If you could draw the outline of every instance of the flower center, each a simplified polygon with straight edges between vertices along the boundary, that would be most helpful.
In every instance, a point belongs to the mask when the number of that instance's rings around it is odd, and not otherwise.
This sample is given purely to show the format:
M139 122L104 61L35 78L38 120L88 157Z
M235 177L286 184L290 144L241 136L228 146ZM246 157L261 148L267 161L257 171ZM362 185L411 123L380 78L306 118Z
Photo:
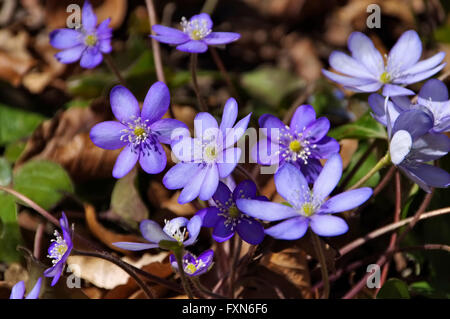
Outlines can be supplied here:
M183 27L183 32L189 35L192 40L201 40L207 36L211 33L211 29L209 29L207 25L207 21L203 19L197 19L189 21L184 17L183 16L181 23L182 29Z
M218 155L218 150L216 146L217 145L209 145L205 147L204 153L204 157L205 161L210 162L215 161Z
M195 273L197 270L197 269L196 265L192 263L187 263L189 264L185 265L185 269L184 269L186 273L191 274Z
M302 149L302 145L301 144L298 140L293 140L295 141L291 141L289 145L289 149L294 152L297 153Z
M306 217L308 217L312 216L315 212L315 208L313 204L309 202L302 204L302 210Z
M68 247L66 241L59 235L58 231L55 230L54 234L56 238L57 239L52 239L53 244L52 244L48 257L52 259L52 263L55 264L59 262L62 258L68 249Z
M96 35L92 34L90 34L85 37L84 41L87 46L94 46L97 42L98 40Z
M171 223L171 221L165 220L165 225L164 229L168 235L175 239L175 240L181 245L187 237L187 228L185 227L180 227L179 225L175 223Z
M391 79L391 75L386 71L385 71L381 74L380 78L380 82L385 83L383 84L390 83Z
M136 127L134 130L134 135L137 137L142 137L145 133L146 135L146 130L142 127Z
M229 208L228 213L228 214L231 218L235 218L239 217L240 213L240 212L236 206L234 204L233 206Z
M152 132L149 126L148 121L138 117L125 124L128 127L120 132L123 133L120 138L121 141L127 142L132 145L135 151L141 150L145 152L150 152L151 150L159 152L157 145L157 139L155 135L156 133Z

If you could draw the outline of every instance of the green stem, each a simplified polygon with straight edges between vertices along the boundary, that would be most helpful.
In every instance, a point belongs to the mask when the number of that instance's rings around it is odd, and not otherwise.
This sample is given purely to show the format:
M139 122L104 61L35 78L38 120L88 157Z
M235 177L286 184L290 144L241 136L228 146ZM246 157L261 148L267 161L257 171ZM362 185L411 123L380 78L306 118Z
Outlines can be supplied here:
M194 299L194 297L188 281L185 274L182 260L183 256L183 249L179 249L178 251L174 251L174 255L176 259L178 267L178 269L181 279L183 287L189 299Z
M363 177L355 184L347 190L352 190L358 188L364 184L366 182L377 172L389 164L391 161L389 152L387 152L384 157L380 159L376 165Z
M322 246L321 240L319 238L314 232L311 232L313 243L320 265L321 272L322 276L322 280L324 284L322 299L328 299L329 295L330 287L329 282L328 273L325 256Z
M197 63L198 57L196 53L192 53L191 56L191 71L192 81L194 89L199 105L199 107L200 111L205 112L207 111L207 107L204 101L201 96L197 80L197 75L196 71L197 67Z

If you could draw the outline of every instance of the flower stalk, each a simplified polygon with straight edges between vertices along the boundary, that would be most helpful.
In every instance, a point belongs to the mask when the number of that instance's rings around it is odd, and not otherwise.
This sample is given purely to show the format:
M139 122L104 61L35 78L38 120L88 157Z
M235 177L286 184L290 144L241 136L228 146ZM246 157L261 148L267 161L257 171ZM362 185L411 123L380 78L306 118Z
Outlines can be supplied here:
M330 287L329 283L328 270L327 268L325 255L323 249L322 244L319 237L313 232L311 232L312 239L314 248L320 264L320 267L322 276L322 280L324 284L323 292L322 295L322 299L328 299L329 295Z
M198 84L196 71L197 67L198 57L197 53L192 53L190 62L191 64L191 73L193 86L198 102L199 106L199 110L203 112L206 112L208 108L203 99L201 96Z
M357 189L370 179L374 174L386 166L391 162L389 150L367 174L358 181L358 182L348 189L349 190Z
M176 249L172 251L176 259L178 267L178 269L181 279L183 287L189 299L194 299L194 297L188 281L185 273L182 258L183 260L183 250L181 247L180 249Z

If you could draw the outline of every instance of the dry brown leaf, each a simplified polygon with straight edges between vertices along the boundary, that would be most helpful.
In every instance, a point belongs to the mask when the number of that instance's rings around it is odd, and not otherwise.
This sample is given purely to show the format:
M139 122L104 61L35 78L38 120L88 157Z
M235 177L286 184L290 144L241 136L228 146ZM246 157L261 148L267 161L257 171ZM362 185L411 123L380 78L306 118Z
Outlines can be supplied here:
M350 163L352 159L352 157L355 153L357 149L359 144L357 139L343 139L339 141L340 145L340 155L342 159L343 165L343 169L345 169Z
M118 242L143 242L139 237L132 235L126 235L118 234L107 229L99 223L97 219L95 210L93 206L86 204L85 207L85 214L86 222L90 231L91 231L93 235L110 248L116 251L129 255L133 252L116 247L111 243Z
M173 196L169 199L161 203L161 208L164 208L169 210L179 216L189 216L195 213L197 211L196 210L193 204L191 203L182 204L178 203L178 198L181 192L180 191L176 191Z
M88 281L99 288L109 289L113 289L118 286L126 284L130 277L124 270L112 263L106 260L94 257L84 256L77 256L69 256L67 263L75 275L83 279ZM156 255L145 254L137 261L131 259L127 257L122 258L122 260L138 268L141 268L145 265L157 262L162 262L167 257L168 253L166 252L162 252Z

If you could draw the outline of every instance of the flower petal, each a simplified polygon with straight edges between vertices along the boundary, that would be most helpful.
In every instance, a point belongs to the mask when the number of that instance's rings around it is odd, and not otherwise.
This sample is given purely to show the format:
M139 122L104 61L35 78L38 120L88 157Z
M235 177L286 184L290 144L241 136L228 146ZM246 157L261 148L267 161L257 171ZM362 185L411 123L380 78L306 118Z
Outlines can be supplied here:
M89 1L85 0L82 10L82 22L83 28L89 31L93 30L96 26L97 22L97 18Z
M219 155L220 156L217 165L219 172L219 174L220 178L224 178L228 177L235 168L239 161L241 154L241 149L239 148L228 148Z
M215 226L218 222L220 218L221 217L217 214L221 213L217 207L210 207L203 209L196 214L200 215L200 212L205 212L203 219L202 226L205 227L215 227Z
M339 152L340 148L339 144L335 139L328 136L325 136L319 141L314 144L315 145L313 149L311 149L311 155L317 158L322 159L326 159L330 157L332 155ZM310 160L308 160L308 164L306 165L309 165Z
M99 147L104 149L113 150L118 149L124 147L127 143L120 139L123 134L122 130L126 129L127 127L120 123L116 121L107 121L96 124L91 130L90 133L90 138L95 145Z
M195 134L195 138L207 139L213 135L217 136L218 130L218 124L216 120L211 114L205 112L201 112L199 113L198 113L194 120Z
M125 123L129 122L134 118L138 118L140 115L140 111L139 104L137 100L134 96L128 89L121 85L117 85L111 90L110 95L110 102L112 111L115 116L120 122Z
M219 173L217 165L212 164L208 167L206 175L200 190L199 197L201 200L208 200L213 196L217 189L219 181Z
M450 139L447 135L441 134L429 133L417 139L413 144L411 153L408 158L412 160L417 160L422 162L435 160L440 158L446 155L450 150Z
M144 100L141 115L142 118L149 121L150 124L162 118L167 111L169 107L170 101L170 95L168 87L162 82L155 82L150 88Z
M320 212L329 213L337 213L346 211L350 210L359 206L365 202L371 197L373 192L371 188L365 187L364 188L354 189L334 196L327 200L320 208Z
M91 69L94 68L102 62L103 58L102 54L98 48L94 47L88 47L83 53L80 60L80 66L87 69Z
M348 231L348 226L346 222L342 218L331 215L319 214L315 214L310 217L310 226L315 233L320 236L324 236L326 237L342 235Z
M225 224L225 220L227 220L223 217L221 217L214 228L214 230L212 236L216 242L223 242L228 240L229 239L234 235L235 231L231 229L231 224Z
M24 281L20 281L14 285L11 291L10 299L23 299L25 292L25 285Z
M156 142L153 146L156 150L152 148L151 150L141 150L141 153L139 157L139 161L140 165L145 172L149 174L157 174L163 171L166 165L167 161L166 155L165 151L160 143Z
M40 291L42 284L42 277L39 277L37 281L31 291L27 294L26 299L38 299Z
M85 45L78 45L59 52L55 54L55 58L61 63L66 64L72 63L80 59L81 56L85 49Z
M307 194L309 194L309 187L307 181L299 169L292 164L286 163L278 170L274 177L276 188L278 193L287 201L297 207L301 206L305 200Z
M202 40L208 45L221 45L230 43L235 41L239 39L241 34L229 32L212 32Z
M438 64L442 62L445 57L445 52L440 52L427 59L421 61L413 65L406 70L405 69L405 73L411 74L415 74L424 72L431 69L435 68Z
M182 188L191 181L194 176L195 176L200 169L198 163L178 163L168 171L163 178L163 183L166 188L171 190L176 189Z
M184 242L184 246L188 246L194 244L198 237L200 230L202 226L202 219L198 216L193 216L189 221L187 225L187 230L189 234L189 238L185 241Z
M157 248L160 246L157 244L145 243L125 242L114 242L116 243L111 243L115 246L122 249L126 250L135 251L139 251L153 248Z
M222 120L219 127L222 132L223 136L226 136L226 130L227 128L231 128L235 125L234 124L236 121L238 113L238 108L237 101L233 98L229 98L225 104L224 107L222 118Z
M111 53L112 50L111 41L108 37L108 39L105 39L99 40L99 48L100 52L106 54Z
M259 222L252 218L241 218L239 222L236 227L236 231L243 240L252 245L257 245L263 241L265 233L263 226Z
M188 136L190 134L187 125L180 121L173 119L168 118L164 118L153 123L150 127L152 131L158 135L158 139L160 143L166 144L170 144L175 141L181 137Z
M222 206L226 208L230 207L233 204L231 200L232 198L232 193L228 186L224 183L220 181L217 188L215 194L214 192L213 199L214 201L217 206Z
M406 175L416 183L424 190L427 192L431 192L431 187L445 188L450 186L450 174L446 171L438 167L426 164L414 162L414 163L407 165L400 165L399 167L402 171Z
M445 84L441 81L437 79L431 79L427 81L426 81L422 87L419 92L419 97L425 100L430 100L434 102L443 102L448 100L449 99L448 90Z
M329 61L331 67L337 71L344 74L352 77L361 78L365 78L378 80L375 75L370 72L363 64L351 57L344 53L337 51L335 51L330 54Z
M304 133L305 137L306 137L313 143L322 139L328 132L330 127L330 123L328 119L325 117L320 117L320 118L313 122L305 129Z
M301 217L295 217L282 222L265 230L266 234L278 239L287 240L295 240L303 237L306 232L308 228L308 219Z
M356 87L375 83L379 83L377 81L365 78L359 78L340 75L329 71L328 70L322 69L322 73L329 79L339 84L350 87Z
M151 35L149 36L153 38L160 42L175 45L181 44L186 42L190 40L189 36L185 33L177 29L164 26L160 25L153 25L152 30L158 35Z
M446 66L446 63L443 63L434 68L420 73L410 74L405 75L395 79L394 83L404 84L406 85L414 83L419 82L432 76L437 73L441 70Z
M408 131L404 130L398 130L393 136L389 145L389 149L391 160L394 165L397 165L401 163L409 153L411 151L412 143L412 138Z
M310 105L302 105L298 107L297 108L290 122L290 126L291 132L301 132L316 119L316 114L314 108Z
M184 52L193 53L203 53L207 51L208 47L206 43L202 41L195 40L191 40L183 44L178 45L176 48L177 49Z
M408 30L402 34L390 51L388 56L387 69L388 73L403 71L412 66L418 62L421 56L422 52L422 44L420 39L416 31L412 30Z
M238 209L246 214L259 219L269 221L276 221L284 219L298 216L297 211L293 208L283 204L264 201L248 199L238 199L236 202Z
M405 111L400 114L393 125L392 134L400 130L406 130L412 137L413 141L419 137L427 133L433 126L434 122L432 117L421 109L413 109L411 110ZM424 110L428 112L430 111Z
M271 165L278 164L280 160L279 151L280 153L280 145L277 143L273 143L269 138L265 137L261 137L256 145L252 149L252 158L262 165Z
M342 160L339 154L334 154L328 159L323 168L321 172L315 181L313 189L314 197L319 200L323 200L331 193L338 183L342 175Z
M236 125L232 128L227 128L226 130L226 134L224 142L224 147L227 148L235 144L244 134L248 126L249 121L251 116L251 113L236 123Z
M257 189L255 184L253 181L249 180L244 180L236 186L236 187L233 191L233 200L235 201L238 199L242 198L253 199L255 198L257 193Z
M208 169L204 168L200 168L187 184L184 187L180 194L178 199L178 203L183 204L187 203L199 196Z
M117 158L116 162L113 169L112 176L118 179L123 177L129 173L139 159L139 152L135 150L131 144L129 144L123 149Z
M407 95L411 95L416 94L411 90L410 90L398 85L389 84L385 84L383 90L383 96L396 96Z
M165 240L173 240L170 236L165 233L159 224L152 220L144 219L146 220L141 221L140 226L140 230L144 238L150 242L156 244L160 242L158 241Z
M50 40L50 44L54 47L58 49L66 49L71 48L83 43L81 42L82 34L78 31L73 29L69 29L65 28L67 29L57 29L53 31L49 34Z
M212 29L213 25L213 22L209 14L205 13L201 13L191 17L189 20L190 23L197 21L200 25L204 25L206 29Z
M352 32L348 39L348 47L351 52L353 57L359 62L365 66L371 73L377 77L383 73L384 69L384 65L383 58L379 51L375 47L372 41L364 34L360 32Z

